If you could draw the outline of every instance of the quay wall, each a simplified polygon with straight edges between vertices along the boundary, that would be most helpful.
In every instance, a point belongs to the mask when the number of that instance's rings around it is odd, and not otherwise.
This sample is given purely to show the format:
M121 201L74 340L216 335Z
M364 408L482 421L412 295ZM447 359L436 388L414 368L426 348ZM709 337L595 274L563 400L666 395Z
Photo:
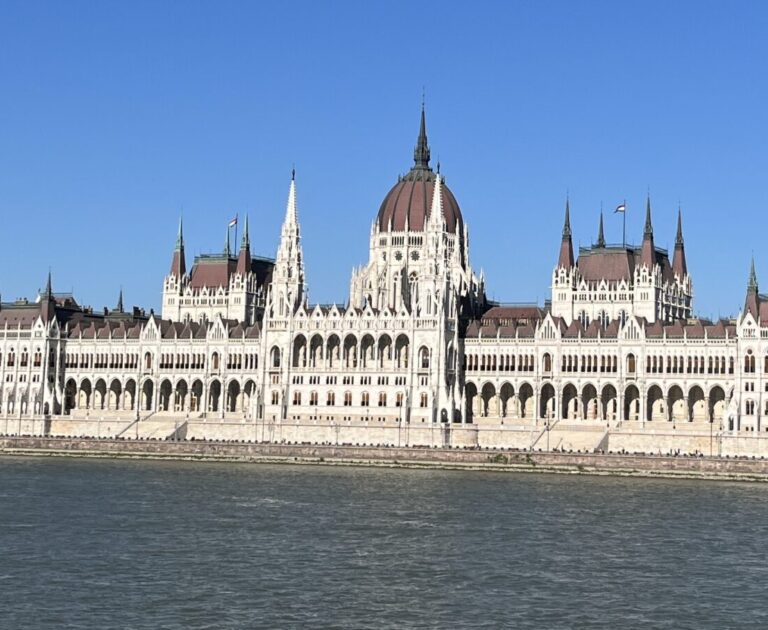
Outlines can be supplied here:
M717 457L697 457L580 453L530 452L453 448L399 447L366 447L323 445L295 445L260 443L229 443L192 440L175 441L34 437L0 436L0 456L59 456L208 461L214 462L273 463L372 466L422 468L575 474L602 474L628 476L753 481L768 481L768 459Z

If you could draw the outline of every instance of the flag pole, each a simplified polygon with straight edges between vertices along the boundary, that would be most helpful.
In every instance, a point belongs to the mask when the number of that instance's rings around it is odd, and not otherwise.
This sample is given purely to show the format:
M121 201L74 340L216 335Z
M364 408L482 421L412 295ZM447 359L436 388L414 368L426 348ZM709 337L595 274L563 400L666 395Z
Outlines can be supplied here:
M238 217L238 213L236 213L235 226L235 232L234 247L237 251L238 243L237 237L238 233L238 223L239 225Z
M624 200L624 209L622 213L623 217L623 249L626 249L626 200Z

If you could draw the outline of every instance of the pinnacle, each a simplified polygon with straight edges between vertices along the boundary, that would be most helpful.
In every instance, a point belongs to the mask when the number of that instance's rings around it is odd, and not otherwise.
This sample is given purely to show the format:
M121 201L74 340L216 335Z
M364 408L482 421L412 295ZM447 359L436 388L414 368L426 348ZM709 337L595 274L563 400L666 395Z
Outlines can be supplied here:
M414 150L414 160L415 164L414 168L419 169L429 170L430 150L428 144L426 132L425 111L424 104L422 104L420 124L420 128L416 146Z

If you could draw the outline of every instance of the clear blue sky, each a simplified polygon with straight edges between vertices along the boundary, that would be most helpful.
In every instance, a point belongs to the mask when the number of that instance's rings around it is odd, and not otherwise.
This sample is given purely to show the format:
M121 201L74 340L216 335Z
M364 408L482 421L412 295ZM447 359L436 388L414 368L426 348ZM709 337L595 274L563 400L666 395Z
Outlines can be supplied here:
M545 300L557 256L566 190L570 192L574 241L586 244L595 238L601 201L609 210L626 197L628 239L640 240L646 191L651 191L657 245L673 245L677 205L682 203L688 263L694 279L696 311L702 315L735 314L743 303L750 255L755 252L759 276L768 288L768 255L763 252L768 204L768 71L768 4L757 2L526 2L504 3L284 2L4 2L0 11L0 255L2 300L34 295L51 266L56 291L73 290L82 304L113 305L122 284L127 303L157 308L183 207L188 255L221 250L229 217L249 212L254 252L274 256L293 162L296 166L299 204L311 301L345 301L352 266L366 261L370 225L386 192L411 165L423 85L426 90L429 141L470 227L471 264L486 271L490 296L503 301ZM621 241L620 215L606 215L607 239Z

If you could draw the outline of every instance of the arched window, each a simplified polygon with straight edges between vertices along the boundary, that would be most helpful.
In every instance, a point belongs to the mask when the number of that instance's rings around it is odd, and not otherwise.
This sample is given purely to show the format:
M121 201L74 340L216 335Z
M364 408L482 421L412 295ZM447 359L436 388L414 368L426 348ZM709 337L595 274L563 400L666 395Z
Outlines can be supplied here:
M271 405L275 405L279 404L280 399L280 395L278 390L273 390L271 394Z
M361 395L361 406L366 407L370 406L369 405L369 393L364 391Z
M404 397L402 392L397 392L396 397L396 406L398 407L402 407L403 403Z
M335 404L335 393L331 391L327 393L327 406L334 406Z
M294 391L293 398L293 405L296 406L300 406L302 403L302 399L301 392L299 391Z
M144 357L145 361L145 369L147 370L151 370L152 368L152 355L148 352L147 352Z
M378 402L378 406L381 407L385 407L387 404L387 394L384 392L380 392L379 395Z
M548 352L543 355L543 370L546 374L547 373L551 372L552 368L552 361L551 356Z
M281 353L279 347L275 346L271 349L271 368L280 368L281 364Z
M352 405L352 393L348 391L344 393L344 406L348 407Z
M585 328L589 325L589 317L586 312L587 311L581 311L579 314L578 318L582 326Z
M427 393L421 393L420 398L420 407L425 409L428 405L428 397Z
M422 369L429 369L430 358L429 355L429 350L426 346L422 346L419 351L419 362Z
M311 393L310 391L310 400L309 402L310 406L317 406L318 404L318 394L316 391L312 391Z
M634 354L630 353L627 357L627 374L635 374L636 370L636 360Z

